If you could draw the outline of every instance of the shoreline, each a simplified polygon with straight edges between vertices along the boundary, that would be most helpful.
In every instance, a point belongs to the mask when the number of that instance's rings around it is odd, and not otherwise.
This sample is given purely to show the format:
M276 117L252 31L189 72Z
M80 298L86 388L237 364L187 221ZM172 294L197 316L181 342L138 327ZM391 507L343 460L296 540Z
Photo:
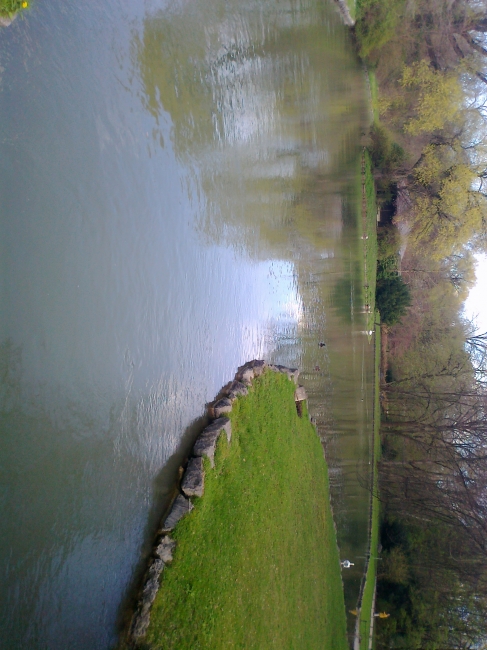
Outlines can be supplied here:
M304 387L298 385L299 370L279 365L269 364L262 360L252 360L240 367L232 380L225 385L213 401L207 405L207 411L211 421L198 436L193 446L184 470L180 467L179 478L173 500L163 517L156 536L130 623L126 638L132 645L140 643L146 635L150 623L152 606L159 590L159 580L166 566L171 563L177 542L169 536L182 518L193 510L193 497L201 498L204 494L205 480L204 458L208 460L212 469L215 465L215 454L219 437L224 434L229 445L232 439L232 426L228 416L232 410L233 403L239 398L247 395L254 379L261 376L266 370L286 375L295 385L294 399L298 416L302 410L302 402L308 400Z
M335 0L336 4L337 4L343 20L345 25L352 28L355 26L355 21L351 14L346 0Z

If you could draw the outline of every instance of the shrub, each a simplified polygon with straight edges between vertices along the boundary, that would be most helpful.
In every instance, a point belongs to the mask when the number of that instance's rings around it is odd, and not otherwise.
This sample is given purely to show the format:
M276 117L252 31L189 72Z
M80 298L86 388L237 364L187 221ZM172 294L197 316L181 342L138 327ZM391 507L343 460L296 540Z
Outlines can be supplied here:
M362 57L366 57L374 50L378 50L382 47L395 36L396 28L399 19L403 10L404 0L358 0L357 4L358 14L356 29L357 36L360 44L360 53Z
M391 278L397 276L398 266L398 257L394 254L395 255L386 256L377 260L377 282Z
M401 242L400 239L400 234L396 226L392 224L387 224L389 225L381 226L378 230L378 249L377 254L378 260L383 260L387 258L391 258L397 256L399 252Z
M378 281L376 293L376 305L380 312L382 322L388 325L392 325L401 320L411 302L411 298L409 289L400 276L396 274Z
M405 151L398 143L394 142L389 132L380 123L375 123L371 130L371 138L372 142L371 151L371 155L374 166L383 173L389 174L398 169L405 159Z

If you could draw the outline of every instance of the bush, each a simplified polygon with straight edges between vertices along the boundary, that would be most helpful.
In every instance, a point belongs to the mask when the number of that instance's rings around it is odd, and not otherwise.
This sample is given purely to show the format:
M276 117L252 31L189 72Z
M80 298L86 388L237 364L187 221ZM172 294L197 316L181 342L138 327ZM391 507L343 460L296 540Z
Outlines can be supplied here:
M410 579L408 560L400 546L395 546L389 551L384 552L382 559L383 559L381 567L381 579L386 580L387 582L407 585Z
M387 224L389 225L381 226L378 230L378 249L377 254L378 260L384 260L387 258L392 258L397 256L399 252L401 242L400 238L400 234L396 226L392 224Z
M397 24L403 11L404 0L358 0L357 5L357 10L358 18L356 28L356 32L360 45L360 53L362 57L366 57L374 50L378 50L382 47L395 36Z
M378 258L377 265L377 282L391 278L397 276L398 268L398 258L396 254L385 257Z
M388 325L392 325L398 322L406 312L407 308L411 303L411 298L409 289L400 276L396 274L382 279L378 281L376 293L376 305L380 312L382 322Z
M385 174L389 174L398 169L405 159L405 151L398 143L394 142L389 132L380 123L375 123L371 130L371 138L372 142L371 149L371 157L375 167Z

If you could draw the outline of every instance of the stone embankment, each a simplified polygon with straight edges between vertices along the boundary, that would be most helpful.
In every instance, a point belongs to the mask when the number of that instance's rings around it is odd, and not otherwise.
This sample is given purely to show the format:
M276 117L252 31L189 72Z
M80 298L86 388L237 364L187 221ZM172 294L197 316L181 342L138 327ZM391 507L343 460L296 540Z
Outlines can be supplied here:
M337 4L344 23L347 27L354 27L356 21L352 17L346 0L335 0Z
M222 389L218 397L208 408L208 413L212 421L197 438L180 483L179 491L161 525L143 582L142 588L131 624L129 634L132 641L137 642L146 634L149 625L151 608L159 587L160 577L166 564L171 563L176 542L169 535L179 521L194 508L190 498L203 496L205 479L203 458L207 457L213 468L216 448L220 435L224 433L230 444L232 435L231 420L227 415L231 412L233 402L239 397L247 395L254 379L260 376L266 370L283 373L296 384L295 398L298 414L301 414L302 401L307 399L304 387L298 385L299 370L279 365L268 364L262 360L253 360L238 369L234 380Z

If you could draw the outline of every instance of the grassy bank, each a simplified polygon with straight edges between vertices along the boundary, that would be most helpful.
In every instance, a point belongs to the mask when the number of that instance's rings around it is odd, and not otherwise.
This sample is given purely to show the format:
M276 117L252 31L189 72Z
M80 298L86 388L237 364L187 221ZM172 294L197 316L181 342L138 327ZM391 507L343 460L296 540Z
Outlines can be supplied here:
M28 8L29 4L28 0L0 0L0 16L5 17L12 17Z
M361 157L360 190L361 201L359 202L361 215L360 220L362 231L363 250L364 262L364 303L369 312L367 326L368 331L374 329L375 298L376 286L377 252L377 213L376 192L372 168L372 163L368 152L365 149Z
M370 552L360 610L360 650L367 650L369 646L370 629L373 615L372 607L377 573L377 554L379 538L379 526L380 504L378 497L378 464L381 450L380 439L380 410L379 391L381 343L380 336L380 318L377 311L375 317L375 374L374 397L374 429L372 483L373 489L371 508L370 541Z
M347 5L352 19L355 20L356 16L356 0L346 0Z
M159 593L154 604L147 639L149 647L182 650L240 648L262 650L269 648L286 649L347 648L345 613L338 552L330 507L327 471L321 444L306 414L298 418L294 402L294 385L283 375L267 372L253 384L248 396L237 401L231 414L233 430L231 445L222 436L217 452L215 470L206 467L205 495L196 502L194 511L173 532L178 544L173 564L164 572Z
M379 105L378 84L376 75L374 70L368 69L367 72L370 91L370 96L371 104L373 119L374 123L379 123L380 120L379 115Z

